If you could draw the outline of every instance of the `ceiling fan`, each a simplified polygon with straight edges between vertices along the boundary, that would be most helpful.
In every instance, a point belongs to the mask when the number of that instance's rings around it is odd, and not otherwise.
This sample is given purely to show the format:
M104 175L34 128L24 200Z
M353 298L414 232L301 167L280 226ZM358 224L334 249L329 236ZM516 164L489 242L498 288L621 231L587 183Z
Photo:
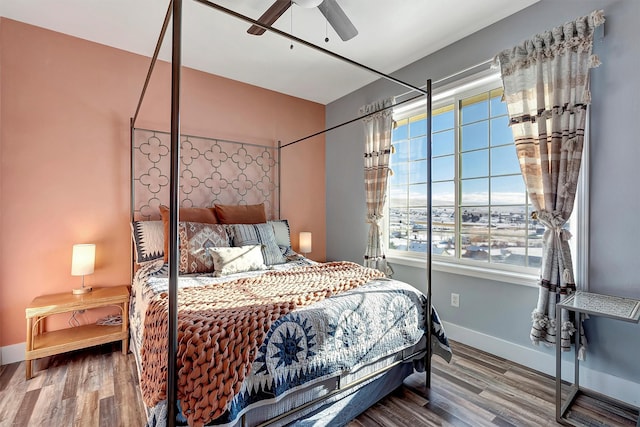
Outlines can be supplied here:
M270 26L282 15L286 12L293 3L305 8L312 8L317 7L322 13L333 28L343 41L348 41L359 33L353 24L335 0L276 0L272 5L258 20L261 24ZM266 30L256 25L252 25L247 32L254 35L262 35Z

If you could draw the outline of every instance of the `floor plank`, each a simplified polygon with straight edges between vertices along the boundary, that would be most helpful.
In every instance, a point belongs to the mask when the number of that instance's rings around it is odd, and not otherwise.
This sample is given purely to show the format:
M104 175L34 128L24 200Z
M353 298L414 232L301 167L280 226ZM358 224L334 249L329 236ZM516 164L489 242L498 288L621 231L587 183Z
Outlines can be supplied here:
M486 427L555 426L555 379L499 357L453 341L454 357L449 365L437 356L433 358L432 383L430 389L425 388L425 373L416 373L407 378L404 385L390 394L349 423L347 427L427 427L431 426ZM59 427L143 426L146 420L144 406L140 394L134 355L122 355L119 342L89 349L41 359L31 380L25 382L25 363L21 362L0 367L0 426L34 426L47 425ZM579 395L568 416L586 426L635 427L639 412L597 401L589 396Z

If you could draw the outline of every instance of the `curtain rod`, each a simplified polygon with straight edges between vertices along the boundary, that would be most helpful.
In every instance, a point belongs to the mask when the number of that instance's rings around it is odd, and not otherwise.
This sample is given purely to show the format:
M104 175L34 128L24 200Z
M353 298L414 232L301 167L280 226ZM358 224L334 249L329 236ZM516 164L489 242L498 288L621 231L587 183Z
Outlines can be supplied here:
M492 63L494 59L488 59L459 71L444 77L432 82L433 86L438 84L467 73L468 72ZM412 91L408 91L403 93L395 96L400 97L405 96L413 92ZM420 86L425 88L426 86Z

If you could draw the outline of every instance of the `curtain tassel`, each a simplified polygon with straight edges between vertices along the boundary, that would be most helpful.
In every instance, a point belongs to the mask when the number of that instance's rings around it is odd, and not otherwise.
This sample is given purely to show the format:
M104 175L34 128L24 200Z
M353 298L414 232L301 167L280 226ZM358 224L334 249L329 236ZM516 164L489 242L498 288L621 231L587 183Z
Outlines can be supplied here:
M595 68L599 67L602 63L598 56L599 55L594 54L590 56L589 61L589 68Z

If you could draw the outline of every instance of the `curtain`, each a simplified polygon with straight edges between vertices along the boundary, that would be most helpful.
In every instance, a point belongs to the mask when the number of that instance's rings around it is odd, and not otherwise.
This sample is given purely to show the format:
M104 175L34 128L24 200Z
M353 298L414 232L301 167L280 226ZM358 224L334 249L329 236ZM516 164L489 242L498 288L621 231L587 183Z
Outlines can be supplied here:
M390 276L394 271L387 265L381 232L381 228L387 191L387 185L389 173L389 159L391 152L391 135L393 124L391 107L393 103L392 98L376 101L360 108L360 115L368 115L363 120L365 132L364 171L364 178L367 214L366 220L369 225L368 239L364 259L364 265L371 268L375 268Z
M530 337L533 343L556 344L556 328L560 326L562 351L568 351L575 331L574 322L564 310L559 324L555 316L556 302L576 291L569 241L571 236L565 225L573 210L582 154L587 106L591 101L589 86L589 69L599 65L599 59L592 54L594 29L604 22L603 11L594 11L589 15L537 35L513 48L499 53L495 59L500 68L511 128L522 173L535 212L531 216L545 226L543 241L538 303L532 314L532 326ZM580 339L579 356L584 357L586 342L583 335Z

